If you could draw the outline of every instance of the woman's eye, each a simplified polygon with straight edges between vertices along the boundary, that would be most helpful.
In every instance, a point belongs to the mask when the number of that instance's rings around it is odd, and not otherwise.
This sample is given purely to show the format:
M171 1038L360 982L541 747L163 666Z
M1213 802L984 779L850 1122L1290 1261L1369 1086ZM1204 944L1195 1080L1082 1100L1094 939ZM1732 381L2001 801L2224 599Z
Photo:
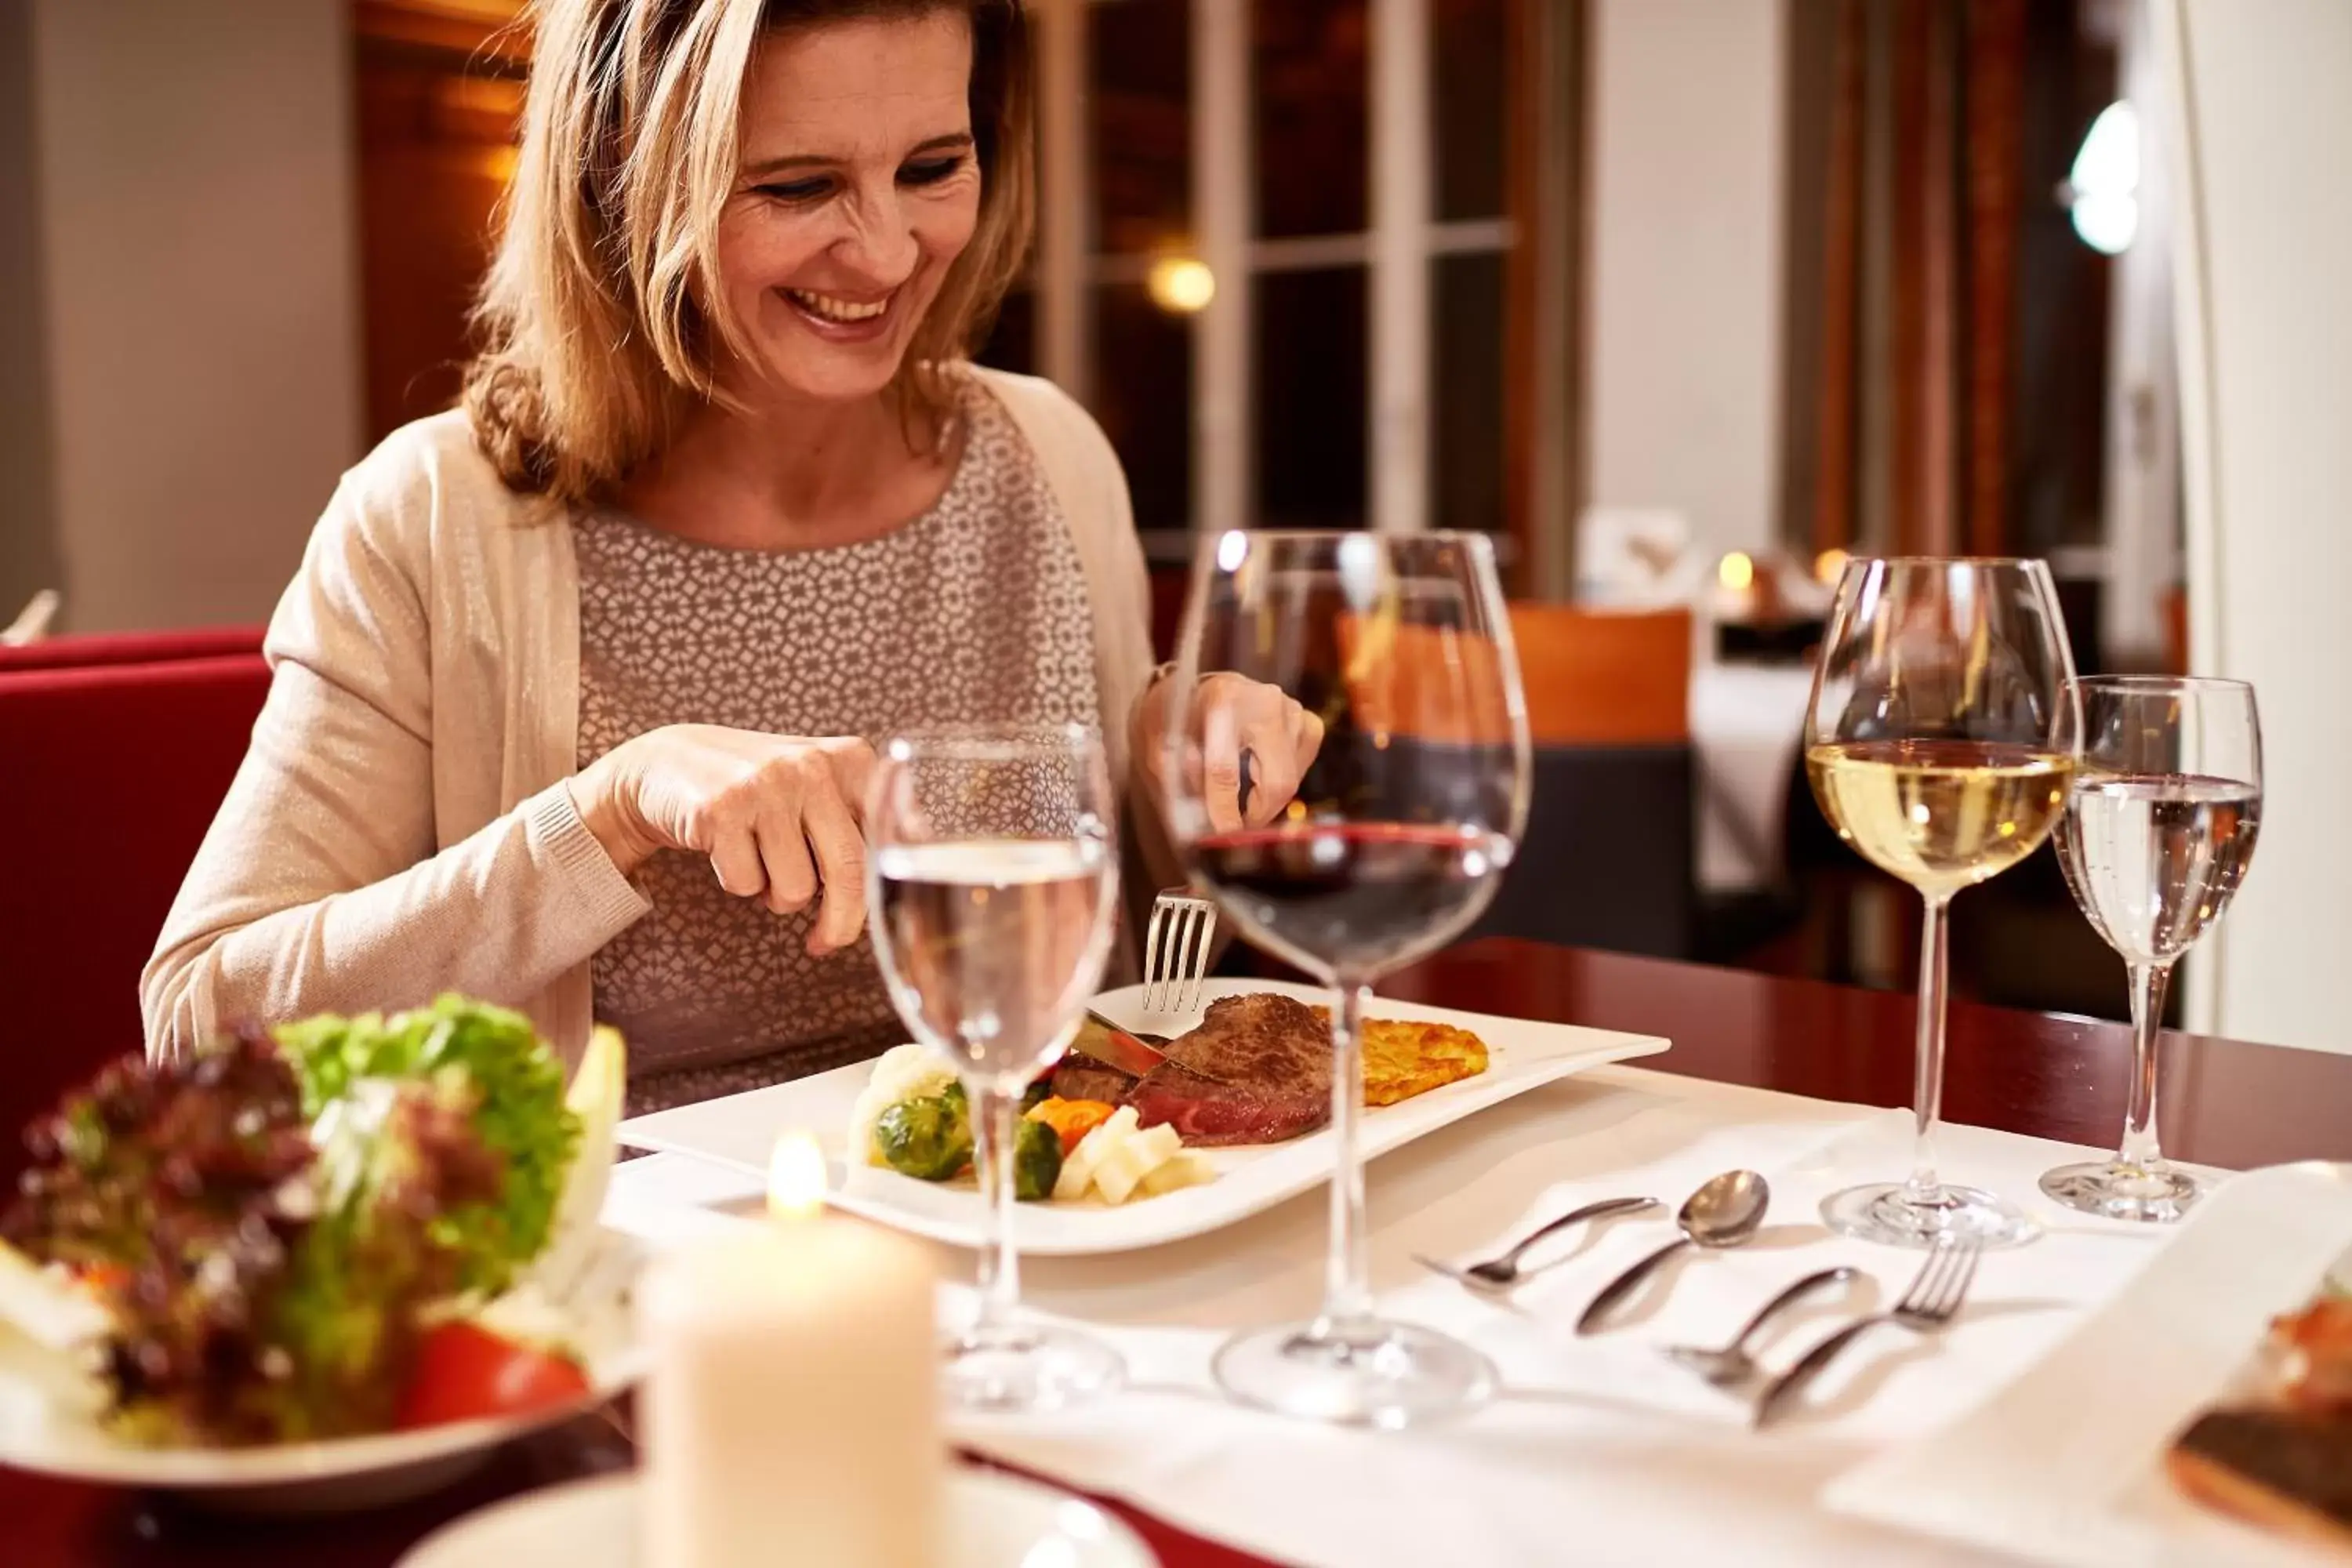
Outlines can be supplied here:
M927 185L940 183L956 174L963 166L963 158L959 156L911 163L904 166L899 174L902 183L914 185Z
M820 198L830 191L830 182L823 177L797 181L764 184L752 187L756 193L774 199L791 202L804 202Z

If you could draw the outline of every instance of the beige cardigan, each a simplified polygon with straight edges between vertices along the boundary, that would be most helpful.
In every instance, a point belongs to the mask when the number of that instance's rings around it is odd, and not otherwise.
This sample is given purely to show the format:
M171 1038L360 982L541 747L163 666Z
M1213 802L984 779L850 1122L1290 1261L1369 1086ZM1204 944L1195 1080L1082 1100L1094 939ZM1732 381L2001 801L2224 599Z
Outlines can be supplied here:
M223 1029L309 1015L412 1005L448 988L522 1008L574 1060L591 1025L590 956L650 908L584 826L562 781L575 770L579 673L578 587L572 531L551 503L508 490L478 449L462 412L406 426L343 478L275 616L265 643L274 679L246 758L171 910L141 985L149 1054L174 1056ZM1043 380L981 371L1033 447L1069 529L1090 588L1100 712L1114 779L1127 781L1128 718L1152 669L1148 584L1123 473L1101 430L1074 401ZM1129 810L1129 892L1174 880L1155 812Z

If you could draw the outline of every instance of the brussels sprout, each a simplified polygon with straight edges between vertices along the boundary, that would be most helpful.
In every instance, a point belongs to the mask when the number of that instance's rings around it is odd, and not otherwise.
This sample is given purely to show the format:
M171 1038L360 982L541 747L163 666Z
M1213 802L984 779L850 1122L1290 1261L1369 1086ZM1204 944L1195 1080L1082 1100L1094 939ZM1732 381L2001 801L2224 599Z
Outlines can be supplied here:
M1024 1092L1020 1102L1019 1112L1024 1116L1048 1099L1053 1097L1053 1075L1049 1072L1046 1076L1032 1083Z
M1059 1132L1046 1123L1024 1118L1019 1121L1015 1147L1015 1178L1016 1198L1023 1201L1042 1200L1053 1194L1064 1160Z
M955 1175L972 1157L972 1138L970 1120L961 1102L944 1094L903 1100L886 1109L875 1123L875 1139L889 1169L923 1180L942 1182Z
M968 1093L961 1079L949 1082L940 1092L941 1097L951 1106L957 1115L969 1119L969 1107Z

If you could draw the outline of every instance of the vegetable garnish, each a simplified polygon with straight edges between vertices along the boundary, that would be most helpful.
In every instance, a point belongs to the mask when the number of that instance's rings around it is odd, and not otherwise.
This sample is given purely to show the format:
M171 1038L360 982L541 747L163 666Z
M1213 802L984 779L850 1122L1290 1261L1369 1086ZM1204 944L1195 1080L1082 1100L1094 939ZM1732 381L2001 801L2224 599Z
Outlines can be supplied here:
M1180 1134L1168 1125L1141 1130L1134 1107L1055 1097L1050 1073L1024 1093L1013 1155L1016 1197L1024 1201L1096 1199L1112 1205L1214 1180L1215 1169L1202 1154L1181 1147ZM974 1134L965 1092L918 1046L901 1046L879 1058L852 1112L848 1144L866 1163L925 1181L946 1183L971 1171Z
M1085 1136L1113 1115L1117 1108L1109 1102L1097 1100L1070 1100L1048 1097L1026 1111L1029 1118L1053 1127L1060 1137L1065 1156L1073 1152Z

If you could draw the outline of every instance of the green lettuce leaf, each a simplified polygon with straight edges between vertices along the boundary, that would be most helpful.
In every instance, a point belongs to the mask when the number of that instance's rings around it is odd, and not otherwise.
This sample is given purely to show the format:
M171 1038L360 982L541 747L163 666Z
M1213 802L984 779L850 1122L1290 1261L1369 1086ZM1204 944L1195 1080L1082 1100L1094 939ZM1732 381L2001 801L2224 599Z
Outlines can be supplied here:
M392 1016L320 1016L284 1026L274 1035L300 1082L304 1111L314 1120L364 1090L369 1080L429 1084L439 1103L465 1103L480 1142L502 1162L503 1173L495 1200L453 1205L435 1218L433 1240L460 1255L462 1289L494 1294L545 1247L580 1135L579 1119L565 1105L562 1068L524 1016L515 1012L449 994L425 1007Z

